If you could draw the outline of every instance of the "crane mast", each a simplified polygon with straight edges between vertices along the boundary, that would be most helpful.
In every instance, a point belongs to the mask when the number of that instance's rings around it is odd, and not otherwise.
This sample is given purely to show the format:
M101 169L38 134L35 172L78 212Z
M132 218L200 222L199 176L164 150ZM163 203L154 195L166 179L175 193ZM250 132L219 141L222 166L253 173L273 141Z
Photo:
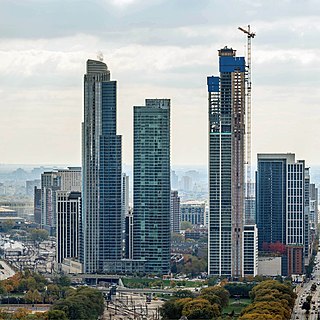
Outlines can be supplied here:
M240 27L237 28L243 32L247 35L247 93L246 91L247 98L246 103L247 107L246 112L246 166L247 164L246 171L246 197L250 197L251 181L251 91L252 87L251 78L251 39L255 37L255 33L251 32L249 24L247 30Z

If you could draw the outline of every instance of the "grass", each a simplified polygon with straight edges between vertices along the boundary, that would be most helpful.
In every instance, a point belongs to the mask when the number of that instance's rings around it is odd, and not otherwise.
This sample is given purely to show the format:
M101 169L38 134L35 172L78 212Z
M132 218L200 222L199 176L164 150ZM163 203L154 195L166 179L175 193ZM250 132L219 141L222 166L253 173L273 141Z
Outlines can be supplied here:
M229 305L223 309L223 314L230 314L234 309L234 314L237 315L239 315L243 308L244 308L251 303L251 300L248 298L243 298L239 300L236 300L232 298L229 301Z
M146 288L155 287L160 288L159 286L153 285L157 283L159 284L160 282L162 283L162 287L170 287L171 281L171 280L152 279L146 278L122 278L122 283L123 281L124 286L131 288ZM199 287L203 285L203 282L199 281L190 281L186 280L184 281L183 282L184 286L178 286L178 285L180 281L175 281L176 285L176 288L193 287Z

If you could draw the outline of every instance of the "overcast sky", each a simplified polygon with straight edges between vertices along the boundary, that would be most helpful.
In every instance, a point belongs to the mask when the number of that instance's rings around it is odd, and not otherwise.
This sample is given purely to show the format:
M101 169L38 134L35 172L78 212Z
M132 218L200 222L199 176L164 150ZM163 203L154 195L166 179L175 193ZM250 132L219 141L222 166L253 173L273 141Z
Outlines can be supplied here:
M171 98L172 164L207 165L207 99L206 76L218 74L218 63L217 50L226 45L236 49L239 56L245 55L246 36L236 29L251 24L251 28L258 35L253 40L252 154L255 161L257 152L295 152L298 159L305 159L310 164L320 164L320 4L318 0L100 0L0 0L0 163L52 164L56 163L81 164L81 138L80 127L83 115L83 77L87 58L95 59L98 52L102 52L113 79L118 81L118 133L123 135L123 161L129 165L132 161L132 139L133 105L143 105L145 98Z

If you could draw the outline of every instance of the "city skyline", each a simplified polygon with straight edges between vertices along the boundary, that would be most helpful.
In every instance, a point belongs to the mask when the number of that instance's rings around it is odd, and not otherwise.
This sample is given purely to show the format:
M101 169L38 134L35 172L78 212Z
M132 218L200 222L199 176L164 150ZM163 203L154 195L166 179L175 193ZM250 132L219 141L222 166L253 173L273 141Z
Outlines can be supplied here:
M292 1L269 2L242 0L226 4L221 1L189 2L182 11L178 9L180 1L150 1L146 3L137 0L125 1L93 1L89 4L82 4L69 1L60 7L59 1L52 2L32 0L27 4L2 0L0 18L4 27L0 37L0 98L2 102L2 115L0 121L0 137L1 163L58 163L81 164L81 122L83 103L81 76L84 72L84 62L90 58L95 59L100 50L105 56L104 60L119 83L118 132L123 135L123 163L132 164L133 122L132 105L141 105L146 97L162 97L171 99L174 106L172 110L172 164L182 164L207 165L207 99L205 87L205 77L217 68L216 57L217 50L225 45L238 49L237 55L244 55L245 36L236 29L249 23L258 36L253 41L253 124L252 159L255 163L257 153L272 152L294 152L298 158L306 159L308 165L319 164L316 144L317 124L320 118L317 114L319 96L316 60L320 50L315 37L320 7L316 0L307 0L303 4ZM84 23L88 9L96 19L93 23ZM32 24L24 20L29 16L33 17ZM68 134L70 144L63 141ZM59 19L54 17L59 8ZM166 15L166 20L157 18Z

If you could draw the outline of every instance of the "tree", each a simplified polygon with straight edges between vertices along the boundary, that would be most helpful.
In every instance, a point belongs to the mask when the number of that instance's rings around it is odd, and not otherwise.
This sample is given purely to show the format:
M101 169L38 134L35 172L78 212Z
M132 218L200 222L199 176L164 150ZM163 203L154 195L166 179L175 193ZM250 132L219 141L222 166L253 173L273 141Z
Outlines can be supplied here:
M182 289L178 290L175 294L176 297L181 298L194 298L194 293L192 293L192 291L186 289L180 290Z
M171 269L171 273L176 274L177 272L177 264L175 261L173 264L172 262Z
M161 280L157 280L153 282L150 284L154 287L162 288L163 286L163 281Z
M21 308L17 309L14 313L14 319L25 319L26 316L30 313L31 313L31 311L25 308Z
M228 291L222 287L220 286L212 286L214 287L210 287L202 289L200 293L202 294L200 295L214 295L219 297L221 301L221 306L224 307L228 306L229 302L229 297L230 295Z
M209 319L216 318L220 315L220 311L218 305L215 304L211 305L209 301L205 299L198 298L186 303L183 308L182 313L184 315L189 319Z
M281 255L286 253L286 246L282 243L279 241L278 241L274 243L270 243L269 247L269 251L276 253L281 254Z
M207 261L204 259L200 259L194 256L185 254L187 255L184 255L184 260L183 264L179 264L178 267L178 271L181 273L189 274L193 277L206 271L207 269Z
M193 227L192 223L188 221L182 221L180 227L181 231L182 230L192 229Z
M291 284L286 282L281 283L281 282L274 280L267 280L261 282L254 287L250 293L253 303L248 306L242 310L240 320L255 319L269 319L269 316L272 315L273 319L289 319L291 314L291 310L294 306L296 295L293 291Z
M65 287L69 287L71 285L71 281L69 277L65 275L63 275L54 279L54 283L58 285L58 286Z
M208 284L209 287L212 286L216 285L219 281L219 277L217 276L211 276L208 280L207 284Z
M255 302L247 306L247 307L242 310L241 315L254 314L262 314L260 315L270 314L274 316L280 316L279 320L280 319L284 319L282 320L290 319L291 311L288 307L288 306L283 305L282 302L277 302L273 301L271 302Z
M45 240L48 240L49 236L49 232L43 229L30 229L30 234L31 238L35 243L37 242L41 242Z
M252 313L250 314L246 314L240 317L239 320L282 320L282 317L279 315L273 316L275 315L266 314Z
M302 309L307 311L305 312L308 313L309 313L311 306L309 301L305 301L302 306Z
M205 299L209 301L212 305L215 304L219 306L219 307L220 312L222 308L221 304L221 300L217 295L213 294L212 295L210 294L203 294L205 295L200 295L199 298Z
M64 311L58 310L49 310L47 314L48 316L48 320L68 320L68 319Z
M254 300L257 293L263 289L278 290L282 295L286 295L287 299L288 299L288 303L291 308L294 306L296 295L293 291L291 284L287 283L281 283L275 280L266 280L255 286L252 290L250 294L251 299ZM261 297L261 292L260 295Z
M14 226L15 225L13 221L11 220L6 220L2 223L1 227L1 231L5 233L6 233L11 230Z
M174 242L181 243L185 241L184 237L182 237L184 236L178 233L172 233L171 236L171 241Z
M228 290L231 296L236 296L249 297L249 293L252 289L254 286L254 284L252 283L228 283L223 287L227 290Z
M95 320L104 313L104 300L101 292L98 291L98 290L86 287L81 287L69 292L66 298L56 301L53 306L51 310L59 310L64 311L68 319L80 319Z
M176 299L172 299L165 302L160 309L160 314L162 319L165 320L174 319L178 319L181 317L182 307L181 308L177 305L176 301L177 301Z
M43 300L41 295L38 290L30 290L26 293L25 297L26 301L28 301L30 303L38 303L43 301L41 300Z

